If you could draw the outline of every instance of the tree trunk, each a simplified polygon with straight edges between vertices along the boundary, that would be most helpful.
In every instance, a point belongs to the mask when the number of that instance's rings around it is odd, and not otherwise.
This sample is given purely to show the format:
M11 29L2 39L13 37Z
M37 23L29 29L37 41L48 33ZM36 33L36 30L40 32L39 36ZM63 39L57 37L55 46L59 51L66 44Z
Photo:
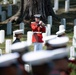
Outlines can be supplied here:
M54 12L52 6L52 4L50 0L21 0L21 8L19 17L17 21L17 23L19 23L23 21L24 20L26 20L33 19L33 15L37 14L41 14L42 20L45 22L47 22L47 17L51 15L53 18L58 19L58 18Z
M20 4L21 2L20 7L20 8L18 12L13 16L7 20L6 21L6 22L10 21L14 22L19 23L23 21L27 22L25 21L28 20L33 20L33 15L37 14L41 14L41 17L45 24L47 22L47 18L48 16L52 16L53 18L58 20L59 19L56 14L55 14L53 10L51 1L49 0L21 0Z

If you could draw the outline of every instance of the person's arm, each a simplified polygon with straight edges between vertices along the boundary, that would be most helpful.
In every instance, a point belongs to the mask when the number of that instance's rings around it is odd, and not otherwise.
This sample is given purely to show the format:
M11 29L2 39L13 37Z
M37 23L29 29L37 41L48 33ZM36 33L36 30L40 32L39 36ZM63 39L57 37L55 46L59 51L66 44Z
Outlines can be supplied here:
M41 20L39 23L40 26L40 30L41 32L45 32L46 30L45 25Z
M31 22L31 27L32 31L37 31L38 26L33 22Z
M44 26L45 26L45 23L43 21L39 21L39 25Z

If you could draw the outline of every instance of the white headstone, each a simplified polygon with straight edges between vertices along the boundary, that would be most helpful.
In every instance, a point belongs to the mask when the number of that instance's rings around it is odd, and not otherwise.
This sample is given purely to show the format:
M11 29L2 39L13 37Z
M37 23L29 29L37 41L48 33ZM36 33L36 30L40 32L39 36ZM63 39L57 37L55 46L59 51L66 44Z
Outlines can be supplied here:
M0 49L0 57L2 54L2 49Z
M6 53L10 53L11 51L10 46L11 48L11 40L9 39L7 39L5 43L5 51Z
M13 5L9 4L7 9L7 13L8 17L12 16L12 6Z
M9 2L7 0L3 0L3 4L7 4Z
M67 19L63 18L61 20L61 25L64 25L65 27L65 31L66 29L66 20Z
M20 29L23 29L24 30L24 23L22 21L20 24ZM23 35L24 33L24 32L23 30Z
M51 35L51 25L49 24L47 24L46 29L46 34L47 36Z
M54 0L54 9L56 12L59 8L59 0Z
M76 26L74 26L74 37L76 37Z
M13 0L13 4L17 4L17 0Z
M16 39L14 30L13 33L13 41Z
M4 30L0 30L0 43L3 43L5 40L5 31Z
M53 6L53 10L56 15L56 10Z
M43 39L46 37L46 33L42 33ZM43 43L43 47L45 44L45 40Z
M2 5L0 3L0 15L2 12Z
M7 24L7 35L11 35L12 33L12 24L13 23L9 22Z
M65 0L65 12L69 12L70 4L70 0Z
M52 24L52 16L48 16L48 23L46 29L46 34L47 36L51 34L51 30Z
M6 19L6 11L2 11L1 16L1 21L5 21Z
M32 43L32 38L33 32L32 31L28 31L27 34L27 41L30 46Z
M74 19L74 27L76 24L76 19Z
M46 30L45 34L46 32L46 37L48 34L48 28L49 27L45 26Z
M53 16L48 16L48 24L50 24L52 28L52 17Z
M72 43L75 48L76 48L76 26L74 26L74 30L73 41Z
M76 58L74 58L75 56L75 51L73 46L71 46L70 49L70 55L69 59L72 60Z

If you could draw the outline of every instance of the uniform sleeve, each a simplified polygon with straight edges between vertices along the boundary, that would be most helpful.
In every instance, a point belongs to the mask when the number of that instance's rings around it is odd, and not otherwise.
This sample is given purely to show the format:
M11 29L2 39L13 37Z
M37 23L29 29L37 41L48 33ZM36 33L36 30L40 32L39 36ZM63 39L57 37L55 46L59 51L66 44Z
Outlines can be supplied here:
M43 26L42 25L41 32L46 32L46 28L47 27Z
M32 31L36 31L38 28L37 24L36 26L35 23L31 23L31 27Z

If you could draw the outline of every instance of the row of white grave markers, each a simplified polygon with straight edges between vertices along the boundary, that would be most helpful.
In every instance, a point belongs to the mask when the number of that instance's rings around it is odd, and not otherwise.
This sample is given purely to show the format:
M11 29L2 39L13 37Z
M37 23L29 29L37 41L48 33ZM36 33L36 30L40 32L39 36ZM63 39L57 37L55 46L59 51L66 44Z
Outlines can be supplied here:
M5 31L4 30L0 30L0 43L2 44L5 40Z
M3 4L7 4L9 2L7 0L3 0Z
M51 35L52 22L52 16L48 16L48 23L46 27L46 34L47 36ZM66 31L66 20L67 19L63 18L61 20L61 25L64 25Z
M7 24L7 35L11 35L12 34L12 22L9 21ZM24 23L22 22L19 24L19 27L20 29L23 29L24 32ZM23 32L23 33L25 33Z
M69 12L70 4L70 0L65 0L65 12ZM59 8L59 0L54 0L54 11L57 11Z
M12 22L9 21L7 24L7 35L11 35L12 33Z
M9 21L7 24L7 35L11 35L12 33L12 22ZM21 23L20 24L19 28L24 30L24 23L23 22ZM23 33L24 33L24 32L23 31Z
M30 44L31 45L32 44L32 34L34 33L32 31L29 31L27 32L27 42L28 42L28 44ZM6 53L8 53L12 51L10 50L11 40L8 39L8 40L6 40L6 49L5 49ZM69 59L72 58L74 56L74 48L73 47L70 48L70 58ZM49 29L51 24L52 25L52 23L51 23L52 21L49 23L49 21L48 22L49 24L47 24L47 26L49 31L48 32L51 30ZM24 29L24 25L22 21L22 24L20 24L20 29ZM76 26L74 26L74 35L76 35L75 31L76 32ZM47 36L46 33L43 33L43 37ZM64 22L67 22L63 20ZM23 26L21 27L21 25L23 25ZM52 18L50 20L51 20ZM63 23L63 22L62 22ZM65 23L64 24L65 24ZM49 34L50 35L50 34ZM74 45L73 46L74 46ZM73 50L72 49L73 49ZM72 51L71 51L72 50Z
M66 30L66 20L67 19L63 18L61 20L61 25L64 25ZM76 33L75 29L76 31L76 27L74 27L74 36L76 35L75 33ZM74 19L74 26L76 26L76 19Z
M3 4L8 4L8 0L3 0ZM13 4L17 4L17 0L13 0Z
M48 23L46 27L46 34L47 36L51 35L52 22L52 16L48 16ZM63 18L61 20L61 25L64 25L66 31L66 20L67 19Z
M7 14L6 11L2 11L2 5L0 3L0 9L1 21L2 21L6 20L6 14L8 17L12 16L12 5L10 3L7 8Z

